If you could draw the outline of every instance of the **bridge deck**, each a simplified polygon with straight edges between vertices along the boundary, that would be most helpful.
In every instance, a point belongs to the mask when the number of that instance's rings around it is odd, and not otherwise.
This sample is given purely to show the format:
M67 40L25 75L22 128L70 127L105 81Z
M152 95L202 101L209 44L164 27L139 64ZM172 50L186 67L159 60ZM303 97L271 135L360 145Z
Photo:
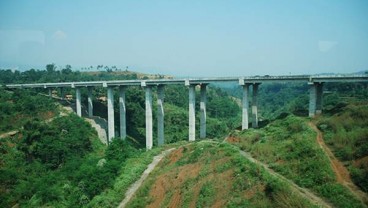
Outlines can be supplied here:
M205 84L219 82L236 82L240 84L252 83L275 82L368 82L368 75L335 75L313 76L304 75L288 76L258 76L236 77L226 77L204 78L175 79L168 79L146 80L123 80L101 81L73 82L47 83L21 84L9 84L5 87L12 88L45 88L68 87L97 87L120 86L152 86L159 85L182 84L188 85L191 84Z

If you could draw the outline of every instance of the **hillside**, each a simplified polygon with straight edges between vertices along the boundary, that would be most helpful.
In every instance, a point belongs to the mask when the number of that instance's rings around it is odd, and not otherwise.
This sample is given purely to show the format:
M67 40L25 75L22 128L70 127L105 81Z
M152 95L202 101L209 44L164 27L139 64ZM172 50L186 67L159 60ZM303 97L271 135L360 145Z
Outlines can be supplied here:
M188 144L188 89L184 86L165 86L165 145L157 148L155 136L153 150L145 151L144 91L139 87L128 87L126 94L127 105L128 138L126 142L116 139L108 146L103 145L91 125L81 118L63 111L58 102L47 97L44 89L18 90L0 89L0 181L0 207L116 207L121 203L132 184L139 180L149 164L165 150L174 149L159 162L128 203L128 207L246 207L367 207L367 157L368 91L365 84L325 84L324 114L314 119L303 117L307 111L308 97L306 86L296 84L290 85L270 83L261 87L259 95L261 128L242 131L234 130L240 125L240 111L238 103L238 88L231 91L209 85L207 93L207 139ZM107 72L90 74L86 72L33 70L22 72L0 71L1 83L18 82L62 81L129 78L138 75L132 72ZM96 99L106 95L106 89L97 87L94 91L94 115L106 118L106 102ZM82 89L82 104L86 106L87 90ZM196 95L196 108L199 109L199 92L197 88ZM119 127L119 117L115 116L115 125ZM74 94L74 89L67 89L65 93ZM154 105L153 114L156 120L156 109ZM115 107L115 115L120 112Z
M338 182L327 156L320 147L317 141L317 134L308 124L306 119L293 116L289 116L284 119L281 119L271 123L263 129L255 130L250 130L245 132L233 133L229 141L244 150L251 153L257 159L264 162L277 172L292 180L297 184L302 187L308 188L318 195L325 198L332 204L337 207L361 207L359 200L350 190Z
M307 119L290 115L276 120L265 127L257 130L252 129L240 132L235 131L225 140L230 144L207 141L192 144L188 144L179 147L161 161L129 202L126 207L264 207L312 207L318 205L324 207L367 207L367 194L351 185L345 183L345 179L340 179L343 167L336 169L335 164L329 157L331 156L320 146L321 132ZM233 145L247 152L244 156ZM318 118L311 121L316 122Z
M118 187L119 193L123 193L140 175L153 158L163 148L158 148L148 152L139 148L144 147L145 138L144 133L144 90L137 87L131 87L126 92L127 102L128 142L123 142L117 139L107 147L100 142L95 131L90 124L73 114L63 111L57 99L51 99L44 95L48 92L42 89L18 90L11 90L0 88L0 141L1 145L0 170L0 177L1 207L19 206L23 207L58 206L64 207L87 206L108 206L110 199L112 204L117 203L122 199L117 195L111 196L113 188ZM165 137L167 143L177 143L188 138L188 114L187 109L188 97L188 89L183 86L170 86L165 89L166 100L165 105ZM208 91L208 136L212 138L220 138L229 131L238 115L239 107L222 90L210 87ZM107 75L119 79L123 76L128 79L135 72L127 74L111 72L107 73L90 74L65 70L61 71L49 71L31 70L23 72L4 70L0 70L0 75L1 84L50 81L71 81L79 79L84 80L105 79ZM96 99L101 95L106 95L103 88L96 88L94 92L94 114L106 119L106 103ZM82 89L82 105L86 104L87 93L86 89ZM74 89L64 90L64 94L75 94ZM119 124L119 119L116 115L116 128ZM231 108L221 108L225 105ZM199 98L195 105L199 105ZM199 97L199 91L195 95Z
M237 149L227 144L208 141L201 142L182 146L175 150L165 158L151 174L138 191L133 199L128 203L127 207L248 207L246 206L255 207L312 207L314 204L302 196L294 192L289 185L284 183L271 175L261 167L254 164L249 161L242 156Z

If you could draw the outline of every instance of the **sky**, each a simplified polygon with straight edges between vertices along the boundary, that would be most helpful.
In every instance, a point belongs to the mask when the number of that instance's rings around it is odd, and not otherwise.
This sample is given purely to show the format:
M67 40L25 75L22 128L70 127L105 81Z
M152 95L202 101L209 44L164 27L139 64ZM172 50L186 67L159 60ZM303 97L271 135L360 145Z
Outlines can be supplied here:
M70 64L75 70L81 67L101 65L116 66L120 68L152 74L165 74L183 77L270 75L290 75L324 73L347 73L368 70L368 0L362 0L226 0L221 1L213 0L187 0L183 1L167 0L136 0L132 1L116 0L67 0L61 1L39 0L0 0L0 68L14 68L23 70L35 67L43 70L47 64L54 63L60 67Z

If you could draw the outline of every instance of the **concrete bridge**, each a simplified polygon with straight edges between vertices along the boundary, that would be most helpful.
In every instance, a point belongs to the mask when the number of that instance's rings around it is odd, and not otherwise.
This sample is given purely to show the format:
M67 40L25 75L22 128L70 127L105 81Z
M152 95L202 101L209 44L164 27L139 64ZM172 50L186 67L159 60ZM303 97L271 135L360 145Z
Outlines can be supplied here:
M119 89L120 130L120 138L126 139L126 105L125 92L127 87L132 86L141 86L145 89L146 143L146 148L151 149L153 144L152 139L153 139L152 98L152 87L157 87L157 111L158 145L164 144L164 111L163 107L164 101L164 85L184 85L189 87L189 141L194 141L196 137L195 132L195 86L200 86L200 138L206 138L206 88L209 83L230 82L237 83L243 87L242 106L242 129L248 129L249 118L247 113L252 112L252 128L258 128L257 99L258 89L261 83L270 82L304 82L310 84L309 92L310 96L309 103L309 116L312 117L318 114L322 113L322 106L323 84L327 82L368 82L368 75L348 75L310 76L306 75L294 76L267 76L230 77L210 78L176 79L138 80L93 81L85 82L40 83L30 84L10 84L5 86L9 88L44 88L48 89L51 96L51 88L75 88L76 94L76 109L77 115L81 116L81 94L80 89L84 87L88 88L88 115L93 117L92 91L94 87L103 87L107 89L108 127L108 137L110 141L115 137L114 110L114 92L115 87ZM253 89L251 108L251 112L249 109L249 102L248 98L250 85Z

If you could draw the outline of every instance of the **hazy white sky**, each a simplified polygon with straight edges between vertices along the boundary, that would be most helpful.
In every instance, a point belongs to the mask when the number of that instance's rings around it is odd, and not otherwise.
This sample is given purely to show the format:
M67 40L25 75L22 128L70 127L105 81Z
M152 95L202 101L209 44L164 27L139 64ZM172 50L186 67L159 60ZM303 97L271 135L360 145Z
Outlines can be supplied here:
M0 0L0 68L9 67L18 67L25 69L32 67L43 67L50 62L59 65L71 64L75 68L93 65L115 65L137 71L185 76L225 76L295 74L307 74L327 72L347 73L368 69L368 1L364 0L296 0L217 1L213 0L203 1L145 0L125 1L112 0L106 1L98 0L60 1L38 0Z

